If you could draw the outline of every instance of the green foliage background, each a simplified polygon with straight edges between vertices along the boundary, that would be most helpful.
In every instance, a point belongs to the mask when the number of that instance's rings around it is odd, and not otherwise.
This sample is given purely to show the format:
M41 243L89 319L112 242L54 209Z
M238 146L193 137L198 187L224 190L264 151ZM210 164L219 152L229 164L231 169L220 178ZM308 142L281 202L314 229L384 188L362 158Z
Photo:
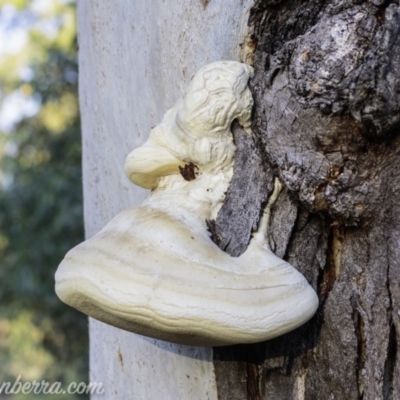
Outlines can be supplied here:
M37 106L37 112L32 116L21 118L8 133L0 131L0 382L13 381L21 374L21 381L46 380L50 382L62 381L65 388L70 381L87 382L87 318L61 303L54 293L54 273L64 254L73 246L83 240L80 127L77 95L76 26L74 3L63 0L47 0L48 6L39 10L31 5L36 1L16 0L0 0L0 13L11 7L15 15L13 24L22 24L27 33L27 40L21 51L0 56L0 87L1 105L15 94L27 100L33 100ZM73 399L74 395L47 395L42 398ZM36 395L16 395L15 399L40 398ZM52 28L51 35L41 28L48 23ZM28 69L28 78L20 72Z

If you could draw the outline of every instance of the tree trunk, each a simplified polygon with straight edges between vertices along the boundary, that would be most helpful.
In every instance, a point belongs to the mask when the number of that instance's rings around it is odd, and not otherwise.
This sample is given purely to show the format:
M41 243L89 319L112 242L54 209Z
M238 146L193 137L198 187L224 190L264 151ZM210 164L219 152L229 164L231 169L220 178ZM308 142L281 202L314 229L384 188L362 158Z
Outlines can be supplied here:
M214 225L220 247L235 256L244 251L271 190L274 176L279 177L285 187L272 211L268 239L273 250L301 271L320 295L320 308L312 320L292 333L264 343L211 349L173 345L118 330L96 321L90 322L91 352L91 381L103 381L107 399L273 399L400 399L400 375L397 355L400 291L400 207L397 201L400 185L399 137L400 47L400 11L398 2L379 0L242 0L160 1L87 0L78 2L80 57L80 91L84 152L85 217L87 236L92 236L121 210L140 203L146 194L130 184L123 174L124 159L133 148L145 141L150 130L181 94L195 72L206 63L223 59L239 60L239 50L244 61L254 62L255 76L251 83L255 101L253 141L234 130L237 152L234 176L223 207ZM250 34L244 37L248 19ZM250 157L252 166L245 163Z
M400 140L398 136L400 116L400 9L397 1L288 0L284 1L256 1L251 11L250 22L253 44L256 49L254 56L255 77L251 85L256 102L254 129L267 173L272 169L285 186L272 213L269 241L272 249L302 272L320 295L320 306L317 314L310 322L293 332L271 341L251 346L237 346L216 349L213 354L220 399L400 399L400 370L397 350L399 338L400 218L398 198L400 186ZM230 206L225 205L224 213L236 216L234 204L239 201L243 209L243 195L238 191L230 195ZM239 243L229 243L233 249L248 241L248 236L232 231L235 222L231 221L227 231ZM220 235L224 235L225 226L219 225ZM253 206L254 195L246 199ZM266 187L265 178L258 184Z
M79 0L77 4L79 28L80 103L82 119L83 151L83 174L86 236L91 237L107 224L120 211L140 204L148 193L131 184L123 171L126 155L146 140L152 127L158 124L167 110L172 107L183 93L194 74L205 64L223 59L239 61L240 42L246 28L251 0L227 0L223 2L199 0L177 0L173 1L153 0ZM94 320L90 320L90 378L92 382L102 382L106 393L92 398L115 400L202 399L216 400L217 396L212 359L212 348L181 346L144 337L123 331Z

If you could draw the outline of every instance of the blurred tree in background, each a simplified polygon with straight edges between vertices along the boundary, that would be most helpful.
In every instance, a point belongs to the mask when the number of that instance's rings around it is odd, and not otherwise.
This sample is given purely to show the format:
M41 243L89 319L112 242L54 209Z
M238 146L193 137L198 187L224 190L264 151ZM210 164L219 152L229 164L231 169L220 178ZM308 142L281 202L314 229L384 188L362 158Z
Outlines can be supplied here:
M67 385L69 381L87 382L87 318L61 303L54 293L54 272L67 250L83 240L80 125L77 94L76 33L75 7L72 2L64 0L0 0L0 96L1 100L0 125L0 381L14 381L19 374L26 381L38 380L61 381ZM26 395L12 397L27 399Z

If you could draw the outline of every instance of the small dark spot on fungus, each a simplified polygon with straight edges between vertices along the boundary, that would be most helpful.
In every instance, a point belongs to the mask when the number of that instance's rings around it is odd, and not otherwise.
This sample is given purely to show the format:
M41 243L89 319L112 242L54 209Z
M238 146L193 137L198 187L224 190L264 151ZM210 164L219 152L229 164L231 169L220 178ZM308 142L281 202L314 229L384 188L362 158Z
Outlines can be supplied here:
M206 8L210 0L201 0L202 6L203 4L204 10Z
M179 168L180 174L181 174L183 178L187 181L190 181L196 179L195 169L198 169L198 167L194 164L191 162L188 164L184 164L186 165L182 168L180 165Z

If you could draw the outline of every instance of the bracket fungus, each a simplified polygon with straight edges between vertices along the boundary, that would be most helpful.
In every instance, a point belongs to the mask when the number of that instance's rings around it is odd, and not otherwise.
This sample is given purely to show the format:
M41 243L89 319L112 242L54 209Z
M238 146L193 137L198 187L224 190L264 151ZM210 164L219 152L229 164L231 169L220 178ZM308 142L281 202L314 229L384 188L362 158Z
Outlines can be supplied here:
M131 332L182 344L212 346L258 342L276 337L296 328L312 317L318 306L317 295L301 274L293 267L273 254L265 239L269 209L274 199L272 195L259 230L252 239L246 252L239 257L231 257L215 245L209 237L206 221L216 217L232 176L235 150L230 126L236 118L247 134L251 134L251 115L253 100L247 83L253 72L251 67L237 62L225 61L210 64L202 68L194 77L185 95L164 117L161 123L152 130L146 143L132 152L127 158L125 168L127 175L133 183L152 190L150 196L141 206L123 211L95 236L69 251L56 272L56 292L62 301L96 319Z

